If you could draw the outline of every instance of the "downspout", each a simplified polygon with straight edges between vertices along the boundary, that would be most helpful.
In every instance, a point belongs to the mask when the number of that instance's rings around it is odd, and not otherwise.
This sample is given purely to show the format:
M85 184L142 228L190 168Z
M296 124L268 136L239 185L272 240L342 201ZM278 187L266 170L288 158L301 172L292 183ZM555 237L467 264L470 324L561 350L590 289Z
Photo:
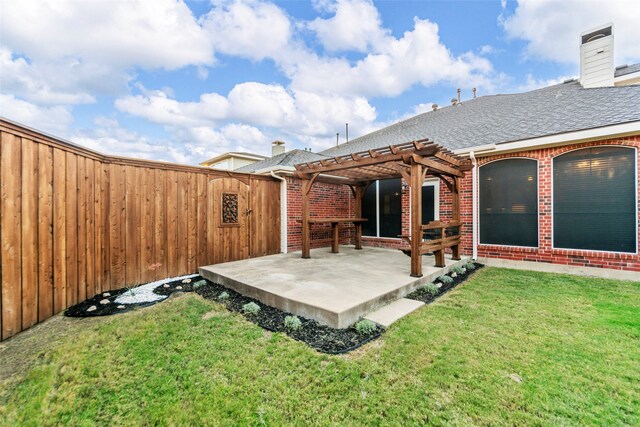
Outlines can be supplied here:
M477 180L477 163L474 151L470 151L469 155L472 161L473 168L472 169L472 259L477 261L478 233L478 203Z
M278 175L272 170L270 172L271 176L281 181L280 188L280 208L281 230L280 229L281 237L281 253L287 253L288 244L287 239L288 224L287 223L287 183L286 178Z

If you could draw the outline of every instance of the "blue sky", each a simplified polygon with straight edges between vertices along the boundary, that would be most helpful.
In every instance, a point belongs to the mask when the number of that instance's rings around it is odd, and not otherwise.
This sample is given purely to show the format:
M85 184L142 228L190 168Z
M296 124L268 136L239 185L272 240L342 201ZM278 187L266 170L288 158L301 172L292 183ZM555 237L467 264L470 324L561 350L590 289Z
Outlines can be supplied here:
M400 1L330 0L269 2L252 0L183 2L171 0L91 1L2 1L0 13L0 115L105 153L194 164L225 151L249 151L268 155L272 139L283 139L289 148L309 148L316 152L334 145L337 131L344 141L344 123L349 122L350 139L431 108L431 104L447 105L460 86L463 100L471 97L474 86L480 95L526 91L558 82L579 74L578 39L580 32L609 21L614 22L616 64L640 62L640 5L635 1L565 1L543 0L497 1Z

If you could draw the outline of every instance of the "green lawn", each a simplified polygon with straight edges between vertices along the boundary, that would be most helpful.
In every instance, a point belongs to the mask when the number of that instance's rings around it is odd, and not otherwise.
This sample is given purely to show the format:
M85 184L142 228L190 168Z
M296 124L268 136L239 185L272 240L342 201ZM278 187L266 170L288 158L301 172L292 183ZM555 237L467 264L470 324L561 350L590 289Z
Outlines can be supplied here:
M0 417L4 425L183 424L239 425L250 424L339 424L356 425L401 424L564 424L640 425L640 283L485 268L456 290L395 324L378 340L347 356L322 355L285 335L269 333L218 305L192 294L142 310L88 325L83 331L67 336L44 352L27 374L6 384L0 392ZM515 373L523 382L510 378Z

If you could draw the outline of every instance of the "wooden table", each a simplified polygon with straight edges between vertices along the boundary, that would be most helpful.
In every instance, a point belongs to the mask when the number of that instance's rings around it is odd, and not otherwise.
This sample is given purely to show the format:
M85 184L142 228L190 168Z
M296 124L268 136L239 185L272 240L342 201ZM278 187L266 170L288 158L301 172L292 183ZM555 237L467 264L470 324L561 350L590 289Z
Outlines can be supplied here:
M369 220L365 218L310 218L308 222L310 230L312 224L331 224L332 230L332 240L331 253L339 253L339 223L353 223L356 229L355 244L355 249L362 249L362 223ZM297 222L302 223L301 218Z

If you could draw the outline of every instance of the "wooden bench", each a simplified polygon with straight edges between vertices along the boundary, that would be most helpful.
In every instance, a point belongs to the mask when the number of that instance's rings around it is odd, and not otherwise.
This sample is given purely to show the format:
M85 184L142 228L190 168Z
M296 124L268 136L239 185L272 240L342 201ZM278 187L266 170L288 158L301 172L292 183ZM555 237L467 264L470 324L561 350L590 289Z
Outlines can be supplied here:
M456 260L460 259L459 247L460 243L460 229L463 224L459 221L450 221L446 222L436 221L431 222L422 226L423 236L425 231L434 231L437 237L425 240L420 245L420 255L433 253L435 257L435 267L445 267L444 252L445 248L451 248L452 254L452 259ZM398 249L409 256L412 254L411 243L411 236L407 235L399 235L407 245L403 245ZM447 235L447 231L457 227L458 229L456 234Z
M331 253L339 253L339 224L344 223L353 223L356 229L355 244L355 249L362 249L362 223L368 220L365 218L311 218L308 220L309 230L313 224L331 224L332 231L331 246ZM297 222L302 223L302 219L298 219Z

